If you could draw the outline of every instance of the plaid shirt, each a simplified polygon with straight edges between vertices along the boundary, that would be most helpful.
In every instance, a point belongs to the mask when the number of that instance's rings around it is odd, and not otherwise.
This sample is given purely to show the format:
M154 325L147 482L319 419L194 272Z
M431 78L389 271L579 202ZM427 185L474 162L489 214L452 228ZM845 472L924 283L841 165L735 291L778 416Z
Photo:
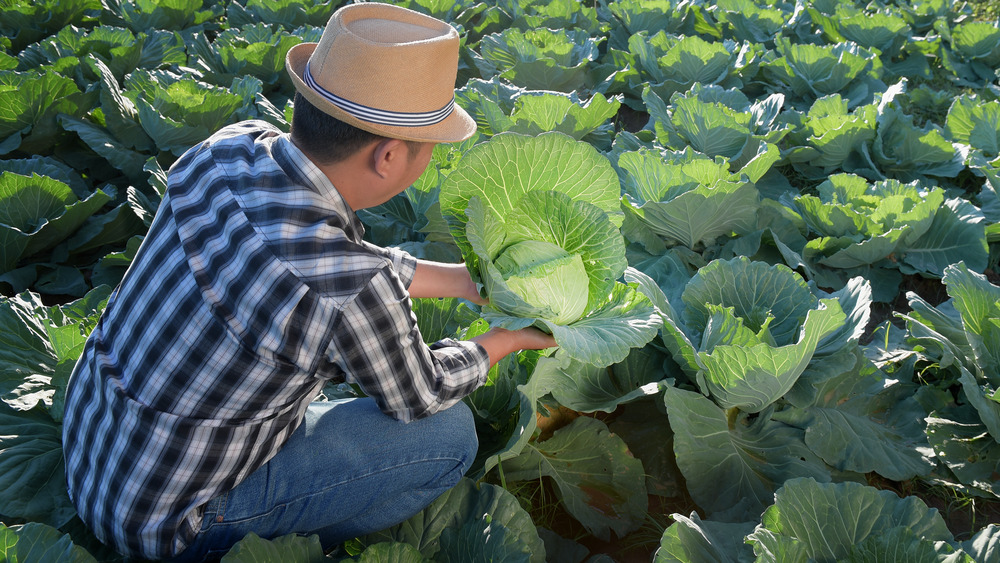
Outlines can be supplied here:
M363 226L327 178L283 135L265 122L245 122L224 129L184 155L171 169L167 193L139 252L86 345L69 383L64 422L64 447L69 491L80 515L100 539L122 553L149 558L171 557L184 549L201 526L201 507L210 499L235 486L274 455L300 423L306 409L326 380L356 382L387 413L406 422L451 406L485 381L489 362L485 350L478 344L447 339L429 347L422 342L406 291L415 271L416 260L404 252L381 248L362 241Z

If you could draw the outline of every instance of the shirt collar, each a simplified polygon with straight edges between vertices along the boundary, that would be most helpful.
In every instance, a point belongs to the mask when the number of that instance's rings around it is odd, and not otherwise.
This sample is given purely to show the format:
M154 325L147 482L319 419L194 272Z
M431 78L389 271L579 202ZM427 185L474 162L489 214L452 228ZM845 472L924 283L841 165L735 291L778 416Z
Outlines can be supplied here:
M330 180L291 140L289 134L285 133L279 136L275 142L275 147L289 162L293 169L299 173L300 178L306 182L305 186L317 192L340 214L348 220L352 228L356 230L359 240L363 235L365 229L354 211L339 192Z

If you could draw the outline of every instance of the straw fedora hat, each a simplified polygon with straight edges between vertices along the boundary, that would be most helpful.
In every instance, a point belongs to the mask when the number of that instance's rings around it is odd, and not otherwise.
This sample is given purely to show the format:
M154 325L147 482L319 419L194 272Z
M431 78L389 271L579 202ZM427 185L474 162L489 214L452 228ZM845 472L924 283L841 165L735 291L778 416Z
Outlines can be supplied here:
M353 126L386 137L415 141L454 142L469 138L476 131L475 121L455 103L454 91L457 72L459 36L456 30L445 22L405 8L382 3L366 2L342 7L333 14L318 43L302 43L289 50L286 59L286 67L298 92L319 109Z

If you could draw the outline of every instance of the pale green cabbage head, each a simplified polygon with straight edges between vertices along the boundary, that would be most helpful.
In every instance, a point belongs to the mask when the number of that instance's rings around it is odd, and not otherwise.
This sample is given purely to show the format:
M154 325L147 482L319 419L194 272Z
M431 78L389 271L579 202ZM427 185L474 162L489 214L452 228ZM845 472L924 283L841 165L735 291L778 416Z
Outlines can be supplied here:
M549 242L529 240L514 244L503 250L494 262L508 288L534 307L547 311L543 317L558 324L567 324L580 318L587 309L589 280L581 255L571 254L562 248Z

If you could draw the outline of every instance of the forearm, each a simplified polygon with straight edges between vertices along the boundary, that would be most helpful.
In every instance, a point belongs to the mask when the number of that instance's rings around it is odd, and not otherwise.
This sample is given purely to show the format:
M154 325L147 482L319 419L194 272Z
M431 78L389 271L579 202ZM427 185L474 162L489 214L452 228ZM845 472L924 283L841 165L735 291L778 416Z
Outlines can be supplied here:
M426 297L439 298L458 297L477 303L483 303L475 283L473 282L465 265L461 263L453 264L423 260L418 260L413 280L407 289L410 296L416 298Z

